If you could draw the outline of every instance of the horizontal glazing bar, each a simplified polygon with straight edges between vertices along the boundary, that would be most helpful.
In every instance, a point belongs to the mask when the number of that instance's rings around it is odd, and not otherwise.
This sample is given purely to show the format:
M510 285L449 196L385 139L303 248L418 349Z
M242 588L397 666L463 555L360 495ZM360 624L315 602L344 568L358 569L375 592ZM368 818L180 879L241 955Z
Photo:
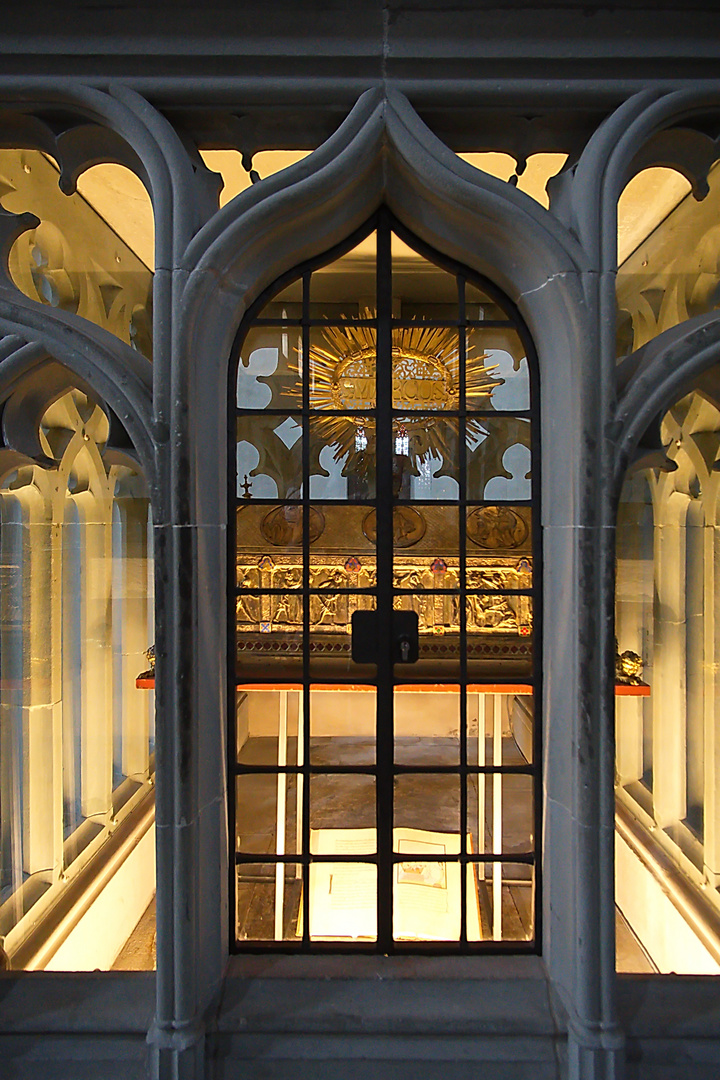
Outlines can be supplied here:
M350 325L375 328L378 320L349 317L345 319L332 318L324 319L310 318L306 320L300 319L258 319L253 322L254 326L285 328L293 326L299 327L303 326L314 327L340 327L344 328Z
M262 853L262 862L267 865L279 863L309 865L315 863L378 864L380 860L378 853L358 854L313 854L299 853L285 854ZM451 863L455 864L508 863L509 859L508 854L433 854L424 852L416 857L424 863ZM258 865L258 853L240 853L236 852L234 858L236 865ZM512 864L535 865L535 853L518 853L512 855ZM393 852L390 859L394 863L406 862L409 854Z
M467 595L499 595L522 596L533 596L534 589L517 590L507 589L480 589L474 588L470 589L458 587L454 589L410 589L393 588L392 593L397 596L408 595L415 596L420 595L424 597L436 595L451 595L458 596L462 592ZM248 592L251 590L243 590Z
M478 775L523 775L534 776L536 772L534 765L463 765L409 765L405 766L395 764L392 771L397 775L410 774L439 774L455 776ZM376 776L377 767L331 765L327 766L311 765L247 765L238 762L234 767L235 775L274 775L279 774L296 775L308 772L314 775L332 775L336 774Z
M270 588L265 589L254 587L236 587L236 595L240 596L267 595L265 596L284 595L290 591L299 595L325 595L329 590L334 595L364 595L373 596L377 594L377 590L369 588L357 588L349 589L336 587L329 583L325 588L313 587L303 590L301 586L292 589L286 588L282 589Z

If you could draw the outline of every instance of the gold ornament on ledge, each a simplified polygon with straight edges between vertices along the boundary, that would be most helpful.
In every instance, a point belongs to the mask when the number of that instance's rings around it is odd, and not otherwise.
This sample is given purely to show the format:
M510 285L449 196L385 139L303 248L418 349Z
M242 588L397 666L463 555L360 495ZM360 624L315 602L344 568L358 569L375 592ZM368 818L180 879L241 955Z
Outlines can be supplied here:
M643 666L643 662L640 655L631 650L626 650L620 654L619 647L616 639L615 673L616 683L622 685L637 686L642 685L642 681L641 677Z
M154 644L148 647L144 654L149 665L149 669L137 676L137 681L142 680L155 679L155 648Z

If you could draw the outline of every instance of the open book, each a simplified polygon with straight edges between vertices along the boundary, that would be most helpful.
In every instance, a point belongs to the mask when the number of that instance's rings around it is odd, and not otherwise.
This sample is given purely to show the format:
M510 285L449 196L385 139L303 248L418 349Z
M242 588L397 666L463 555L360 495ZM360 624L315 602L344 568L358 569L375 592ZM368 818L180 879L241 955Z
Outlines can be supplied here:
M393 865L393 935L396 940L450 941L459 939L461 920L461 866L458 862L423 861L423 855L441 856L458 854L460 850L460 835L397 827L393 831L394 851L408 857ZM361 939L374 940L377 936L377 874L375 865L359 861L376 850L376 830L370 829L311 830L311 851L316 854L330 855L339 854L357 856L358 863L312 863L310 869L310 937L315 940ZM467 932L469 940L479 940L481 936L476 881L472 868L467 869ZM298 934L302 934L302 923L299 919Z

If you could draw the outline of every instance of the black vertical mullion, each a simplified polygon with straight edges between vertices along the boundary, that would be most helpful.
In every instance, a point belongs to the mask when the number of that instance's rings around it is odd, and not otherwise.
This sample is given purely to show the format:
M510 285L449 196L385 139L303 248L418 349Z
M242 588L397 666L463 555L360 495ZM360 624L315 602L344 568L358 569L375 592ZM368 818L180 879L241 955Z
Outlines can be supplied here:
M392 604L393 518L392 455L392 276L390 223L386 213L381 212L378 222L377 247L376 439L377 509L377 599L378 621L377 708L377 778L376 795L378 851L378 948L384 952L392 951L393 939L392 921L393 847L393 749L394 745L393 716Z
M466 471L466 363L467 359L465 317L465 279L457 276L459 336L458 345L459 377L458 393L459 401L458 437L459 503L457 512L459 516L459 602L460 692L460 760L461 781L460 804L461 815L460 826L460 856L467 856L467 787L468 783L467 726L467 654L466 601L466 500L467 496ZM462 944L467 944L467 891L468 863L461 858L461 923L460 940Z
M309 926L310 922L310 823L309 819L310 803L310 611L309 597L310 577L309 565L310 479L309 471L310 455L309 356L309 309L310 273L303 274L302 313L302 478L302 583L303 605L303 677L302 684L303 706L303 742L304 750L302 767L303 785L302 812L302 830L303 926L302 947L305 952L310 948Z

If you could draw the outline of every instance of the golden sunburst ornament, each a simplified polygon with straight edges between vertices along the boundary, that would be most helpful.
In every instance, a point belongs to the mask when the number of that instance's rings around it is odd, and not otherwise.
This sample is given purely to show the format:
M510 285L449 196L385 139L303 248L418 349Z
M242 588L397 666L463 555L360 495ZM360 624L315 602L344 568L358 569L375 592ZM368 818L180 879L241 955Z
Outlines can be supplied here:
M393 420L394 454L409 460L410 472L417 473L417 466L431 456L447 462L457 458L458 417L431 415L459 408L459 372L460 362L457 330L445 327L429 327L420 325L392 329L392 408L406 414ZM323 333L326 344L312 346L309 353L310 375L310 407L314 410L374 410L376 403L376 332L373 327L356 325L348 321L347 325L324 328ZM347 459L343 472L368 473L375 456L374 422L367 416L316 416L311 420L315 437L335 447L335 461ZM495 367L484 366L488 353L473 354L467 356L465 389L466 407L477 409L490 400L494 389L505 381L494 375ZM485 432L480 420L467 417L466 433L477 436ZM373 318L373 312L364 312L364 318Z

